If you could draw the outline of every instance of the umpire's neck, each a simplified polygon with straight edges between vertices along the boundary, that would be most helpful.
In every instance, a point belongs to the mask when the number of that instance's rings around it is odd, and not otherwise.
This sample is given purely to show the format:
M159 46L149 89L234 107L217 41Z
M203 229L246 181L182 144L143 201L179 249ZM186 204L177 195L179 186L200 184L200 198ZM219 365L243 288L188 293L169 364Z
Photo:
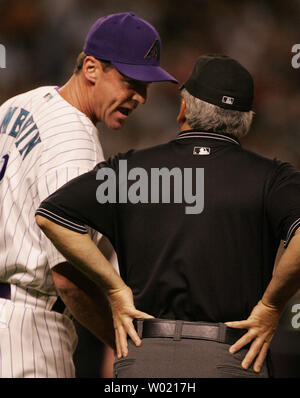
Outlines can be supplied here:
M180 126L181 131L188 130L192 129L191 128L187 122L186 119L186 102L184 98L183 99L182 97L181 102L179 113L177 117L177 121Z

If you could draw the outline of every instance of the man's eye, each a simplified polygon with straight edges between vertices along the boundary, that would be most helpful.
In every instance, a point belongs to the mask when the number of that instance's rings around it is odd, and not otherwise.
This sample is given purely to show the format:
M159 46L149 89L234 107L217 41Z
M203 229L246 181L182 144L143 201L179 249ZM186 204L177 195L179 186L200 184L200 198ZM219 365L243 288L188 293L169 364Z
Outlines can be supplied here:
M123 80L127 88L137 91L141 91L147 89L148 84L145 85L144 83L136 80L132 80L124 79Z
M131 87L134 88L135 86L135 82L133 81L128 80L124 80L125 83L127 87Z

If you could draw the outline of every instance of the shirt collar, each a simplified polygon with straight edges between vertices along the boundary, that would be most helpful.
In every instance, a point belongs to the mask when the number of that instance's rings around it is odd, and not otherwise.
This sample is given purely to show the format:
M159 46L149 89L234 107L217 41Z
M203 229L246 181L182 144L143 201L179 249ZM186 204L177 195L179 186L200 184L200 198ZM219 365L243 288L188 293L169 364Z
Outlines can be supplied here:
M240 143L238 139L234 136L230 134L222 134L218 133L201 131L193 130L184 130L179 133L175 140L186 140L196 138L212 139L231 143L238 145L240 145Z

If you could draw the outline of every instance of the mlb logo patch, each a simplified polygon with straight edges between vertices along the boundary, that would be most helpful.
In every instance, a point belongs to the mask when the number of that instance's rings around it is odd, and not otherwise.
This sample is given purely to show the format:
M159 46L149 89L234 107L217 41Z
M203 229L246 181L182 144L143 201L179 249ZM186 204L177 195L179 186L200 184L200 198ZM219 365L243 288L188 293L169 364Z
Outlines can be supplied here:
M234 101L234 98L232 97L227 96L223 96L222 99L222 103L228 104L229 105L233 105Z
M45 94L43 98L47 101L45 102L47 102L53 98L52 94L50 93L46 93L48 94Z
M194 147L193 151L193 155L209 155L210 153L210 148L208 147Z

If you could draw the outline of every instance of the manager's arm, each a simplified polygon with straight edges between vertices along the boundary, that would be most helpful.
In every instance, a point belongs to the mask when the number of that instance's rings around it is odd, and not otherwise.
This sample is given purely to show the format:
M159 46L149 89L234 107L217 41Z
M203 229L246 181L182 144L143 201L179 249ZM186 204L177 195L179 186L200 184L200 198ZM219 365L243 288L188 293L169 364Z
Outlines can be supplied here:
M298 228L285 251L281 257L275 270L272 278L262 298L254 308L246 321L226 322L226 326L237 328L245 328L249 331L233 345L229 348L231 353L235 353L244 346L252 342L251 346L242 363L242 367L247 369L255 359L253 370L259 372L266 357L267 352L285 306L290 298L297 292L300 287L300 228Z
M108 261L93 242L88 234L81 234L70 230L59 225L40 215L36 215L36 221L38 225L57 248L74 267L97 285L107 298L111 307L115 332L117 354L119 358L127 355L127 333L136 345L140 345L141 341L136 332L132 322L133 318L149 318L151 316L136 309L134 305L131 289L127 286Z
M115 337L111 309L107 298L99 288L89 279L68 262L62 262L51 269L55 286L59 294L71 313L78 322L96 336L100 340L115 350Z

